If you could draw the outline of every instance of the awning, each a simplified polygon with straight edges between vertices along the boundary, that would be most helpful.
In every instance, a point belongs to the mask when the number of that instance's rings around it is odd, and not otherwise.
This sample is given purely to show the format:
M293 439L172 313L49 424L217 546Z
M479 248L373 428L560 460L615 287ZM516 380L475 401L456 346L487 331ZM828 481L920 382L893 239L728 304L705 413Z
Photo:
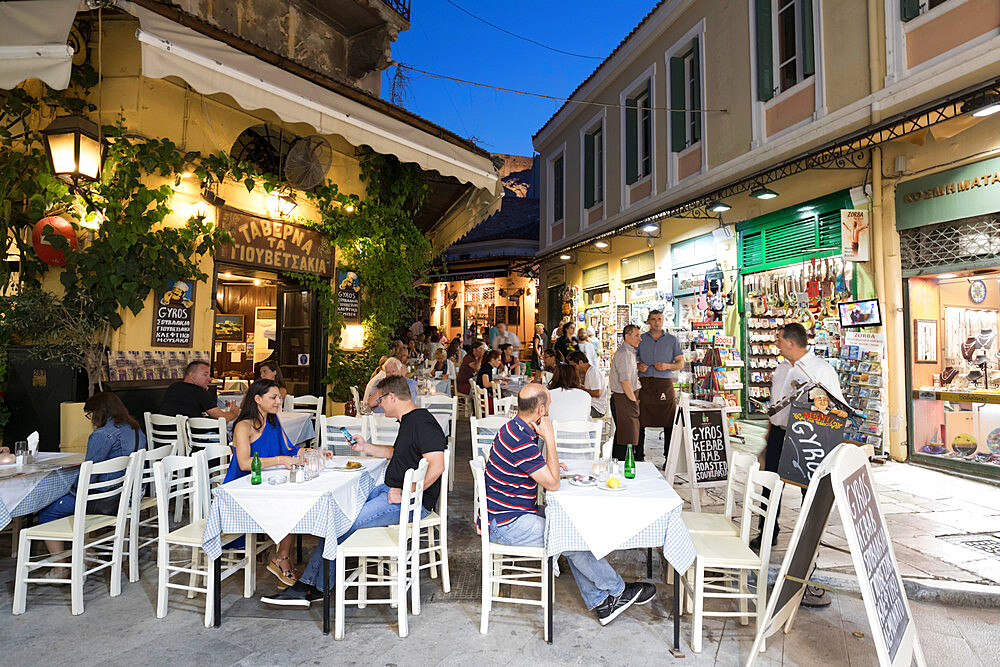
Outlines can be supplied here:
M136 34L141 46L143 75L150 78L179 77L202 94L226 93L246 110L268 109L288 123L301 122L311 125L319 134L337 134L355 146L367 145L378 153L394 155L402 161L416 163L423 169L454 177L490 194L491 200L501 193L497 171L489 157L477 154L254 57L131 3L121 2L121 6L139 19L141 28Z
M453 271L446 273L430 273L424 278L424 283L454 282L472 280L500 278L508 276L510 269L509 265L502 266L471 268L464 270Z
M34 78L39 79L54 89L65 89L69 83L72 65L73 49L66 43L79 5L79 0L34 0L30 2L0 2L0 89L12 89L25 80Z

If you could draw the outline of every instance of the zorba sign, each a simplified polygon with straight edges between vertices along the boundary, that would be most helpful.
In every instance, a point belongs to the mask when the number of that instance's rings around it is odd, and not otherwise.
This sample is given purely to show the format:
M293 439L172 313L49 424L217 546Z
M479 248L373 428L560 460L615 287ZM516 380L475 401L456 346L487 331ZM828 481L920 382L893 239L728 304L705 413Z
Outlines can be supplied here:
M222 209L218 225L233 236L233 243L221 246L217 253L217 259L270 270L296 272L327 276L333 276L333 265L329 246L319 232L291 223L262 218L233 210Z

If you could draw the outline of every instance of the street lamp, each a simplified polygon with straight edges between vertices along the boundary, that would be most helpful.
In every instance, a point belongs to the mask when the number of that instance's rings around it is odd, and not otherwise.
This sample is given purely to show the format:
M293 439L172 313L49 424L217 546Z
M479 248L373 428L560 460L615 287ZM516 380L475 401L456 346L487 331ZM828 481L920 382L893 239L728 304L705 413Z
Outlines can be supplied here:
M766 200L775 198L779 196L778 193L760 184L756 184L749 192L749 196L762 200Z
M83 117L74 115L58 117L46 128L42 131L45 141L45 146L50 166L54 175L76 187L82 182L92 182L100 180L105 154L97 123Z

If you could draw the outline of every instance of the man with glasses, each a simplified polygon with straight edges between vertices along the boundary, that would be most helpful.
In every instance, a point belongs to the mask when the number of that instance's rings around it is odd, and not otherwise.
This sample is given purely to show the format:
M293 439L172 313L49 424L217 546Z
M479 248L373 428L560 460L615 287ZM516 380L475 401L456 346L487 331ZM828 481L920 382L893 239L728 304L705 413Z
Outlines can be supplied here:
M387 416L398 419L400 426L393 446L374 445L358 435L351 445L354 450L370 456L389 459L383 483L375 487L369 494L354 523L348 531L338 537L338 542L343 542L357 530L364 528L397 525L399 520L403 481L406 471L418 467L423 458L428 461L421 517L426 515L438 502L447 440L437 420L428 410L418 407L411 398L406 377L390 376L379 382L372 404L381 407ZM322 580L322 568L326 562L323 557L324 540L322 538L311 554L309 561L298 581L292 586L274 595L262 598L262 602L278 606L307 607L314 601L322 599L323 593L319 590ZM329 581L331 588L333 584L332 577Z
M378 393L376 390L377 385L384 379L388 377L401 376L405 377L406 366L395 357L390 357L383 364L382 370L371 379L366 387L364 399L372 409L373 413L383 413L383 409L374 403ZM417 387L416 380L412 378L405 378L410 387L411 397L414 402L417 400Z

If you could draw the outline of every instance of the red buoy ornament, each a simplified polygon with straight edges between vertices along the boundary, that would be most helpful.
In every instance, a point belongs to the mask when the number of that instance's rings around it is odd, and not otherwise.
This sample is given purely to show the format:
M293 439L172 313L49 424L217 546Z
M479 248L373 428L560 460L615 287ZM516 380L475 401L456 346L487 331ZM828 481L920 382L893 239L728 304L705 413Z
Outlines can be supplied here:
M55 247L46 236L59 235L66 239L70 251L76 251L78 243L77 236L70 222L59 216L47 216L38 221L33 228L32 241L35 252L42 261L51 266L65 266L67 262L65 249Z

